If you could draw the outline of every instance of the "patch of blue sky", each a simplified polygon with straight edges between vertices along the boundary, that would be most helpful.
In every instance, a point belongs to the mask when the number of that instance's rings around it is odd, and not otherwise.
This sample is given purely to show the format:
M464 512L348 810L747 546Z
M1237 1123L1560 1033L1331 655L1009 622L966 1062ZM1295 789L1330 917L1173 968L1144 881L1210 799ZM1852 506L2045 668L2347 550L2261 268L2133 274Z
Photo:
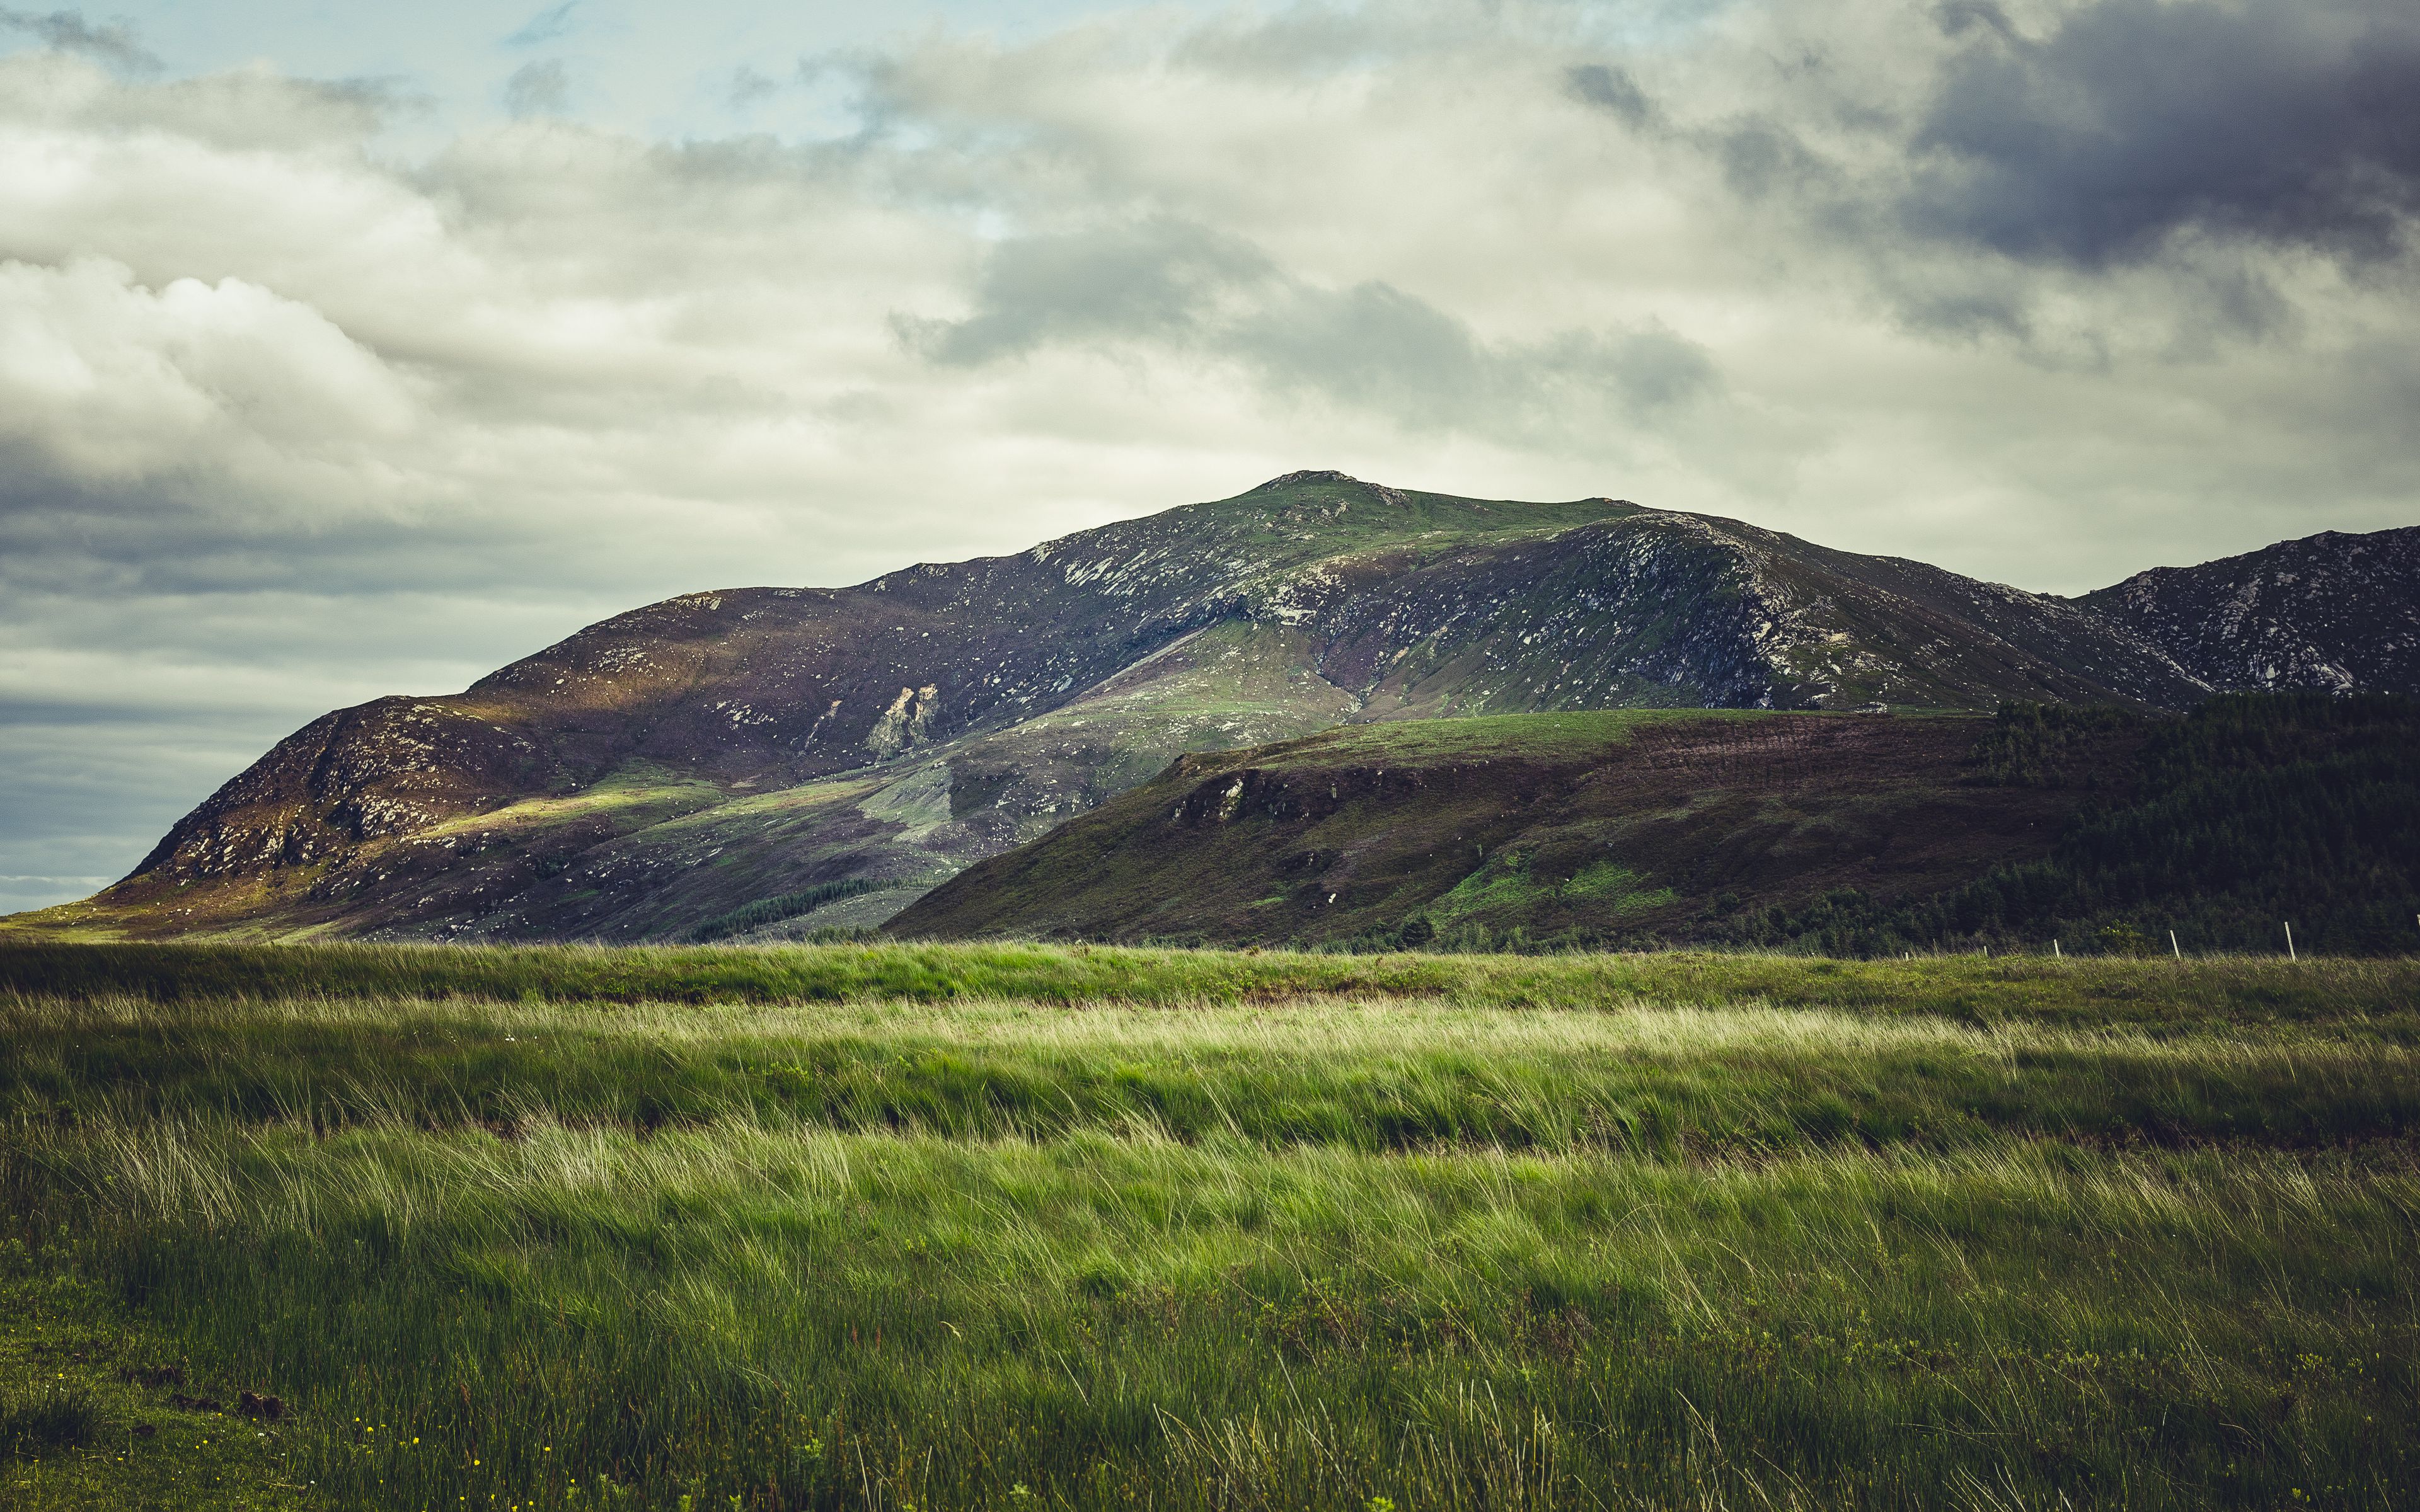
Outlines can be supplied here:
M732 0L687 0L678 6L627 0L557 0L517 12L464 0L427 0L411 7L318 0L118 0L101 19L83 18L87 32L130 40L132 47L76 46L58 25L0 25L0 54L61 44L143 73L189 77L257 63L292 77L374 81L425 108L396 113L395 132L436 145L456 131L536 106L585 124L656 139L711 137L753 131L803 139L854 131L853 83L842 72L801 66L802 61L862 52L929 30L989 35L1011 42L1125 8L1091 0L907 0L881 7L844 0L799 0L778 6ZM9 10L0 16L55 22L62 13Z
M436 146L467 127L534 111L652 139L684 139L758 131L794 140L828 138L859 129L855 82L847 69L815 66L930 31L986 35L1011 43L1090 20L1147 8L1089 0L905 0L880 7L851 0L553 0L516 10L463 0L426 0L415 6L302 0L117 0L102 19L69 10L0 9L0 54L85 39L83 49L103 63L175 77L260 64L292 77L378 82L418 107L395 114L396 144ZM1547 0L1532 14L1554 17L1598 46L1640 51L1674 45L1743 0ZM1235 5L1208 0L1155 0L1150 10L1382 25L1388 5Z

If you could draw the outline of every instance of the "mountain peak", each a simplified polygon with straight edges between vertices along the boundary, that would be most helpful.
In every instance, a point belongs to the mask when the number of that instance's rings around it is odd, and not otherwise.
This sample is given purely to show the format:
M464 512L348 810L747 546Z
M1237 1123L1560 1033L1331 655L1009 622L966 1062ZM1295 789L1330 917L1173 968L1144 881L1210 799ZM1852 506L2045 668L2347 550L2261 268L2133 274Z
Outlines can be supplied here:
M1275 477L1247 491L1251 494L1270 492L1306 484L1357 484L1363 481L1338 470L1299 470Z
M1271 479L1236 497L1246 499L1305 487L1342 486L1363 490L1386 503L1401 508L1409 506L1410 499L1403 490L1385 485L1363 480L1339 470L1296 470Z

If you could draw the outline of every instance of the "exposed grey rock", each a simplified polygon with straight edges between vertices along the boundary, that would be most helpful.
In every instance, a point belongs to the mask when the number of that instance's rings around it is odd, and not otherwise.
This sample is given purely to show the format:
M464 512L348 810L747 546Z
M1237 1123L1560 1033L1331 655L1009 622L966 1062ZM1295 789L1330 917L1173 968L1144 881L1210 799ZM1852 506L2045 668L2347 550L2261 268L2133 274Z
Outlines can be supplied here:
M2080 605L2158 643L2197 677L2219 689L2306 689L2420 693L2420 527L2360 534L2330 532L2195 566L2153 568L2079 599Z

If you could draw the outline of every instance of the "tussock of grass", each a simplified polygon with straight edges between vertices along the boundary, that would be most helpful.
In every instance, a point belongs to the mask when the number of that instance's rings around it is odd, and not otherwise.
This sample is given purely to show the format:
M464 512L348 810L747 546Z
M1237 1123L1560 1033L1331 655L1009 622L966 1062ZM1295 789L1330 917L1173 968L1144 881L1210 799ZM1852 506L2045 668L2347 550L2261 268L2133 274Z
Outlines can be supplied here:
M64 1384L54 1381L36 1384L29 1389L0 1396L0 1449L18 1456L34 1456L86 1443L101 1428L101 1415L88 1389L80 1384Z
M89 1278L206 1373L280 1395L280 1474L335 1507L811 1506L1526 1507L2043 1505L2397 1505L2420 1474L2415 1049L2396 1026L2408 967L2328 965L2302 978L2238 962L2156 977L2144 962L2041 972L1956 960L1849 967L1756 960L1486 962L838 948L825 952L460 952L463 971L567 974L530 998L444 995L418 952L202 954L189 991L18 992L0 1004L0 1212L46 1262ZM907 964L991 991L772 1001L575 998L579 974L653 983L698 960L756 983L872 980ZM1371 965L1450 976L1450 992L1264 990ZM331 983L322 993L231 990L244 960ZM1056 983L1069 1002L999 991L1003 979ZM1724 989L1768 980L1829 1003Z

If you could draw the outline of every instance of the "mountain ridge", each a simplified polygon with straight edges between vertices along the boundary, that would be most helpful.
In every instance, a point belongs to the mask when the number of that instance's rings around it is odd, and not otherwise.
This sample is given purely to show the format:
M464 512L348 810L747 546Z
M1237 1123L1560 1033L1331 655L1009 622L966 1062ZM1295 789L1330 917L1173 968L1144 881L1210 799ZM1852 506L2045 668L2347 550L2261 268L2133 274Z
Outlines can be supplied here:
M2194 674L2218 687L2236 689L2408 690L2420 684L2420 526L2359 534L2331 531L2188 567L2155 567L2072 601L2156 640Z
M1457 498L1307 470L1235 496L1077 532L1006 556L914 564L845 589L752 587L681 594L600 621L449 696L378 699L305 725L179 821L130 876L87 902L21 918L12 925L158 935L208 932L426 938L673 938L752 902L856 878L870 887L814 913L816 923L874 923L947 876L1152 778L1183 751L1251 746L1342 724L1616 707L1987 708L2007 698L2179 708L2212 690L2145 626L2076 601L1977 581L1913 560L1856 556L1738 521L1598 498L1547 504Z

